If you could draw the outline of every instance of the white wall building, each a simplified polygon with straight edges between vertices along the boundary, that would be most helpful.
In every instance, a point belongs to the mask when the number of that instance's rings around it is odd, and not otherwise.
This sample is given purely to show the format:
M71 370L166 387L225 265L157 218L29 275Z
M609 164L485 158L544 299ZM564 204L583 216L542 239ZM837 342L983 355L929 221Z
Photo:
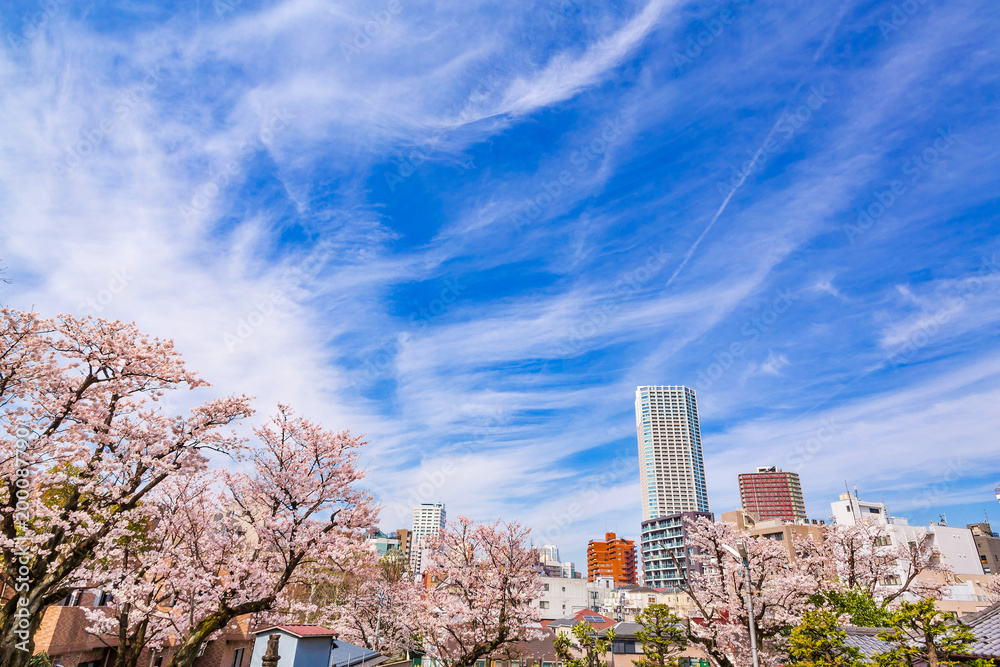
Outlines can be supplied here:
M533 606L539 607L541 620L551 620L568 617L581 610L591 608L597 600L594 585L583 579L579 579L556 577L539 577L543 589L540 597L534 601Z
M683 618L693 615L693 602L687 594L679 591L668 592L637 585L629 585L609 590L605 593L600 609L601 613L614 619L629 622L634 622L635 616L653 604L666 604L677 614Z
M894 520L889 515L885 503L878 503L861 500L849 493L842 493L838 502L830 503L835 523L843 525L854 525L861 520L877 523L884 526ZM903 525L907 523L906 519L898 519L894 521L901 521Z
M560 564L558 546L554 545L544 545L539 548L539 556L543 564Z
M848 493L843 493L838 501L830 504L836 524L855 525L861 520L865 520L886 526L886 533L890 538L894 547L923 539L926 534L932 535L932 545L940 551L942 563L949 566L955 575L982 575L983 571L973 534L969 528L940 525L933 523L929 526L910 526L905 518L891 516L884 503L878 503L863 501Z
M427 563L426 552L426 541L428 536L436 534L445 527L446 519L446 513L444 504L440 502L431 504L422 504L414 508L413 526L410 540L411 546L409 557L411 571L416 574L422 573L426 568Z

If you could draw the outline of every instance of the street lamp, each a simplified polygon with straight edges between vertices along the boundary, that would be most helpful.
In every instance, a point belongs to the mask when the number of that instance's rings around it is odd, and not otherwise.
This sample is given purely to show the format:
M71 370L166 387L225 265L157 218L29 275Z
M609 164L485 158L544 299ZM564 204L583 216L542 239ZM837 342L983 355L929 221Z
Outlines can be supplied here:
M379 639L381 620L381 615L385 593L384 591L379 591L378 596L379 600L377 614L377 619L374 643L375 649L373 650L378 651Z
M736 550L725 544L721 545L726 551L742 562L744 568L746 581L746 603L748 611L753 667L760 667L757 649L756 631L752 600L751 591L751 581L748 554L744 542L739 541Z

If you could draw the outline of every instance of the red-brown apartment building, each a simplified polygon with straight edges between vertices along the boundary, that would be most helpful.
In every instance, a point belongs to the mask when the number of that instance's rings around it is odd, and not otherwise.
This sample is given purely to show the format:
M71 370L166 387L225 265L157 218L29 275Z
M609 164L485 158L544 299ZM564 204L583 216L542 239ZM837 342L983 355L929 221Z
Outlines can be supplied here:
M636 555L634 541L616 537L616 533L610 532L605 535L605 541L591 540L588 544L587 556L588 560L588 581L593 581L599 577L613 577L616 586L628 585L637 583L636 570Z
M806 522L806 513L799 475L791 472L785 472L775 467L758 467L756 473L743 473L738 476L743 510L759 521L765 521L771 519L780 519L788 521Z

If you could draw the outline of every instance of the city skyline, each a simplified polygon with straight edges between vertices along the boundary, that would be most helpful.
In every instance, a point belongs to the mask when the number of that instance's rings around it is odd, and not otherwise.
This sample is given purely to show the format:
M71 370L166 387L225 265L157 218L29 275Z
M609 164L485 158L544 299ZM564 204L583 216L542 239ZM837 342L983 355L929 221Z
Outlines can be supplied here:
M478 519L517 518L581 569L587 541L610 531L636 539L642 518L632 396L636 386L666 381L697 391L707 496L716 515L740 507L737 474L769 464L800 474L809 518L823 518L846 485L922 525L942 514L962 526L996 514L996 433L1000 431L1000 211L994 146L1000 119L992 84L1000 7L985 0L922 3L897 26L892 3L749 3L718 34L705 32L729 6L645 1L577 4L548 16L537 5L394 4L369 42L363 31L380 7L270 0L262 2L171 7L122 2L105 12L70 3L14 2L5 15L0 77L5 94L0 231L4 303L23 310L118 318L167 339L212 386L165 395L160 405L177 411L234 391L255 395L262 414L285 402L330 428L368 435L363 461L388 529L408 525L414 505L438 501Z

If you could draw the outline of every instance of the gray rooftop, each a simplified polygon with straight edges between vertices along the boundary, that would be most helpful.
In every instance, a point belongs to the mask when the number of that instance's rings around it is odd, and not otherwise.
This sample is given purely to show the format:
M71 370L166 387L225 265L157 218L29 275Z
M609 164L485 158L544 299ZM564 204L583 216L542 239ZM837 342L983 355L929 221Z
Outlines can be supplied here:
M847 633L845 644L849 647L853 647L859 649L866 658L872 658L875 654L885 652L892 648L888 643L878 639L877 634L888 631L886 628L868 628L852 626L846 626L842 629Z
M1000 657L1000 601L977 613L966 616L960 619L973 630L979 640L970 647L970 653L975 656L982 657Z
M330 659L330 667L359 667L363 665L366 667L373 667L388 659L375 651L340 640L335 640Z

